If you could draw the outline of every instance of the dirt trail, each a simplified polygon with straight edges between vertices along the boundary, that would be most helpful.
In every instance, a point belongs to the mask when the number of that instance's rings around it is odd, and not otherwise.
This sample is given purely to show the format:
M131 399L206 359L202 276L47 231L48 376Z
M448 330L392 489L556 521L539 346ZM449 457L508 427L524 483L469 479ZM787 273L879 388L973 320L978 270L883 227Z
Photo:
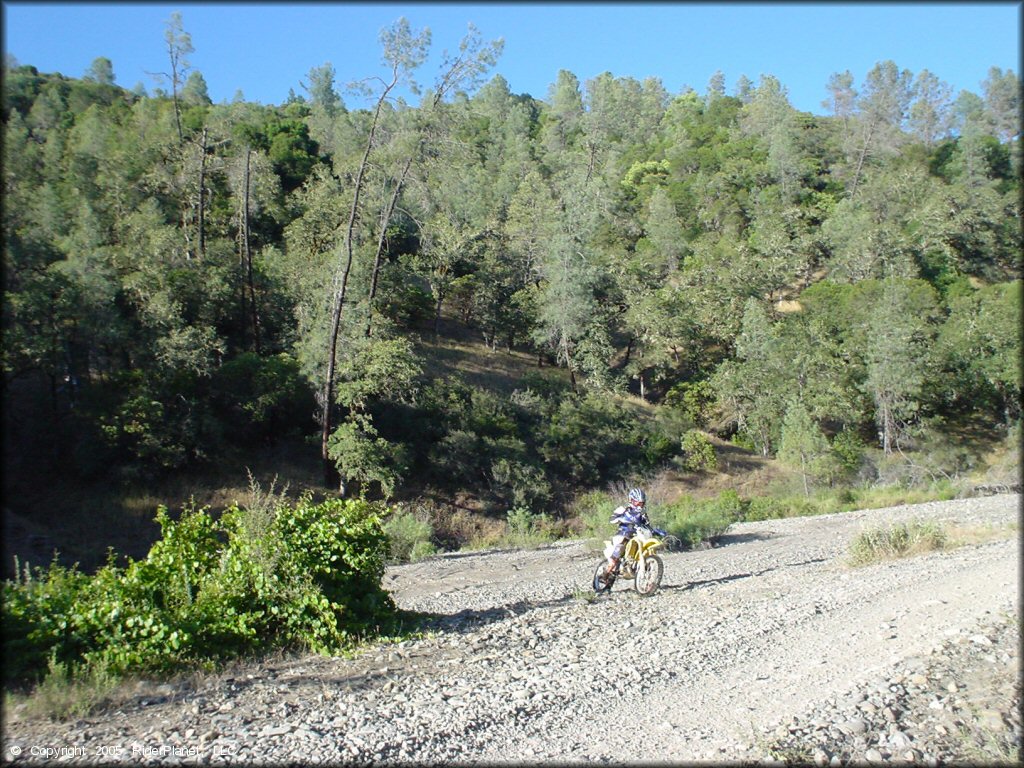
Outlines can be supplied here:
M1019 495L1009 495L825 516L738 524L711 550L666 554L664 587L652 598L640 598L621 580L609 594L595 599L587 591L598 554L584 541L533 550L453 554L388 569L384 582L401 607L434 614L436 633L421 640L369 648L354 659L302 657L237 667L196 687L151 686L109 710L67 724L32 720L4 711L3 759L38 764L47 762L29 751L33 745L78 750L68 761L95 764L98 748L118 748L121 764L149 749L147 763L374 763L383 764L709 762L763 759L770 731L786 719L817 720L811 734L782 729L827 764L841 753L829 739L847 739L843 760L939 762L948 757L928 713L949 715L947 732L969 722L974 707L1019 745L1019 723L1007 718L1019 676ZM848 546L860 530L919 518L974 535L973 544L853 569L847 563ZM951 658L949 642L975 652L950 673L955 686L909 673L919 661ZM844 702L877 677L882 691L854 704L892 715L879 726L844 712ZM918 701L889 706L890 692L909 685L908 678L926 680ZM974 679L995 681L974 699L963 692Z

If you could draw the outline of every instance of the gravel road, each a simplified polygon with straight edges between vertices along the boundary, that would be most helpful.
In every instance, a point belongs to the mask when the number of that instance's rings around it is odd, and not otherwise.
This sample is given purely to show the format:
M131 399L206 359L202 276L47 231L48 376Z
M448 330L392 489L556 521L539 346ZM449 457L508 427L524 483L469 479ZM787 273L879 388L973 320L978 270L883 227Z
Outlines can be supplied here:
M240 666L198 682L141 683L134 695L113 708L73 722L55 723L5 711L2 754L5 763L326 763L351 763L665 763L791 760L832 766L851 762L943 764L1010 761L1020 750L1020 495L1010 494L834 515L736 524L712 550L666 554L663 587L654 597L640 598L621 580L609 594L594 599L588 587L598 555L583 541L534 550L453 554L388 569L385 582L401 607L432 613L436 631L425 639L372 647L351 660L303 656ZM912 519L939 521L981 541L953 549L856 568L847 565L848 546L860 530Z

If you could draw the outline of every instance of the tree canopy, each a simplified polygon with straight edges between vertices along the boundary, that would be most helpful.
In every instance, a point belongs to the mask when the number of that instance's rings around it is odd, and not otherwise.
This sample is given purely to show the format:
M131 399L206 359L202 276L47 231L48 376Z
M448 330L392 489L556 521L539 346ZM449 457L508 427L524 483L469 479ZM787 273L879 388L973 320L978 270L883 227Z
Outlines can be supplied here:
M703 95L606 73L585 82L563 69L543 100L512 92L494 69L502 48L472 29L416 105L392 99L394 86L418 78L431 38L402 20L381 35L391 79L371 88L370 109L343 103L330 62L311 70L299 86L310 95L278 105L211 103L203 76L189 64L192 42L176 14L166 29L170 93L118 88L110 60L100 57L79 80L7 61L3 89L4 174L3 367L8 470L31 462L84 478L123 472L142 476L197 464L287 436L323 434L323 454L349 489L391 495L403 482L462 483L510 503L543 505L551 496L663 460L694 421L657 434L630 422L617 396L631 393L665 413L679 408L675 394L700 392L699 423L799 466L806 479L828 477L827 447L841 435L854 435L887 453L911 449L924 433L947 432L964 420L1001 430L1020 417L1020 89L1015 73L992 68L980 94L953 93L937 74L880 62L858 83L848 70L828 79L827 116L795 111L778 78L741 79L731 96L718 72ZM505 401L454 380L438 382L424 362L447 316L493 349L521 350L567 378L565 391L524 380Z

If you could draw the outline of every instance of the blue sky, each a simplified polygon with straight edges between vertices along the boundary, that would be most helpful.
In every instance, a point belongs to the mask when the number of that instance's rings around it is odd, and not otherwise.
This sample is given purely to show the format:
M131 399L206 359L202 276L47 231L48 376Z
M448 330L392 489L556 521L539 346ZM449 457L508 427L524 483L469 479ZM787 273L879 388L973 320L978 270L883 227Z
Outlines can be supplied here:
M1020 3L648 3L345 3L52 3L4 1L4 53L44 71L80 78L97 56L110 58L118 84L130 89L140 82L151 93L160 84L147 73L168 71L164 33L166 20L178 10L195 48L189 63L204 75L213 102L230 101L240 89L246 100L269 104L282 104L291 90L306 96L301 84L312 67L331 62L346 104L353 108L365 105L357 96L344 92L344 83L382 73L378 31L404 15L415 29L431 28L433 57L418 73L423 85L432 82L442 49L455 49L472 21L486 39L505 38L505 50L494 72L507 78L511 91L545 99L561 68L571 71L583 82L603 72L640 79L656 76L673 95L688 85L703 94L714 71L722 70L730 94L740 74L756 82L763 73L776 76L786 88L794 108L821 114L829 75L849 69L858 86L875 63L888 59L916 74L926 68L953 87L978 93L991 65L1020 74Z

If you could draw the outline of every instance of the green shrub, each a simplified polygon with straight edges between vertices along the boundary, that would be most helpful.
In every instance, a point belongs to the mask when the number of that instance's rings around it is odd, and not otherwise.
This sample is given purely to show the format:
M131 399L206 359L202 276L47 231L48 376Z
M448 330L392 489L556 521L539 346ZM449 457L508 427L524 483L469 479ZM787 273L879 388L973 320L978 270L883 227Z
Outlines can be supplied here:
M846 428L832 439L831 449L842 475L849 477L855 475L865 461L867 446L857 433Z
M376 413L373 424L381 423L380 435L392 441L415 431L422 438L410 444L409 469L425 481L450 490L486 486L491 507L499 509L526 506L538 511L569 489L592 487L633 474L642 474L677 454L682 433L678 421L637 416L636 410L620 399L590 393L581 397L566 392L563 385L552 386L547 380L529 374L509 397L501 397L453 378L424 385L402 422Z
M434 317L435 303L429 289L415 282L399 270L394 268L382 270L382 285L378 295L378 303L381 313L402 328L409 329L420 327L428 327Z
M460 429L453 429L436 442L430 450L429 459L433 474L441 481L446 479L450 482L470 484L477 481L482 472L483 442L476 434Z
M706 543L711 543L728 529L732 521L722 517L710 509L697 509L682 519L677 518L677 523L672 532L691 548L695 548Z
M100 412L97 420L104 447L110 450L112 458L117 461L121 473L127 476L144 475L157 468L164 469L178 468L186 462L195 437L188 428L190 424L183 420L175 424L177 402L163 397L158 380L147 381L133 372L114 377L98 389L111 391L92 394L90 399L98 401L120 397L120 402Z
M212 661L275 648L303 647L320 652L338 651L361 637L384 631L395 626L396 610L390 597L381 585L389 543L376 506L364 501L328 501L317 504L306 494L294 506L280 505L269 519L234 506L217 521L204 510L186 509L178 521L172 521L163 507L157 512L162 534L145 559L118 569L112 562L90 577L55 565L4 583L3 638L8 657L5 671L8 680L31 680L49 666L77 679L97 669L115 675L139 671L167 670L186 664Z
M551 495L551 490L542 469L528 462L502 457L492 463L489 474L493 481L494 488L504 501L516 507L534 508L544 505Z
M552 477L556 477L574 487L592 487L604 480L621 478L645 466L649 455L661 456L658 441L651 442L650 425L633 414L620 400L595 395L588 395L581 398L565 398L547 413L547 423L540 431L540 443L538 451Z
M730 438L730 443L735 446L752 453L757 451L757 446L753 438L749 435L745 433L737 433Z
M688 547L693 548L712 542L729 528L731 524L739 519L743 512L743 504L734 490L728 490L721 492L717 498L706 500L695 500L688 496L684 496L672 504L652 511L652 522L676 536Z
M744 521L758 521L783 518L789 516L789 506L779 499L772 497L762 496L750 499L744 516Z
M839 489L836 495L837 502L843 510L851 510L857 508L857 495L854 489L846 487Z
M309 421L309 414L315 410L315 399L301 376L299 363L291 356L284 354L262 357L250 352L243 352L223 364L212 377L210 397L218 416L230 433L234 442L265 440L272 442L289 431L299 431L301 426Z
M709 381L703 380L695 382L682 382L673 386L666 394L664 401L665 405L678 410L689 420L693 423L703 427L710 421L715 400L714 391Z
M341 423L330 436L328 442L329 457L335 462L340 476L348 482L355 482L364 493L373 483L377 483L383 497L391 497L395 487L407 470L407 449L403 444L389 441L378 436L376 429L364 419Z
M36 569L34 574L26 565L23 573L19 573L17 579L5 581L3 587L2 636L4 651L4 673L5 685L35 677L52 663L63 663L81 654L82 642L75 632L72 620L75 610L89 592L89 577L75 569L67 569L54 561L47 570Z
M706 503L712 511L723 519L735 522L742 519L746 504L734 489L728 489L720 492L712 501Z
M341 648L354 638L376 633L394 617L394 604L387 592L381 587L388 550L387 538L382 526L379 506L362 500L329 500L316 505L307 494L295 506L279 509L274 532L283 540L293 570L283 575L292 576L302 587L301 575L310 574L315 589L306 595L314 620L323 614L333 620L305 622L302 613L296 617L295 633L284 636L285 642L305 643L318 652ZM337 621L337 635L332 631Z
M937 500L947 500L955 498L958 492L958 487L953 483L945 479L934 482L924 484L914 487L907 487L901 484L890 484L878 485L856 489L856 508L863 509L869 509L920 503Z
M51 656L43 679L24 703L24 711L31 717L44 717L62 719L84 717L98 704L108 697L118 687L119 679L100 664L73 675L65 664Z
M432 540L434 533L433 527L427 519L413 512L396 508L384 523L384 529L388 537L390 559L394 562L414 562L437 552Z
M581 495L575 499L572 505L572 513L576 520L582 535L588 538L596 538L602 540L610 535L611 526L609 522L613 511L622 502L617 502L615 497L605 491L591 491Z
M643 443L643 464L648 467L653 467L667 460L676 454L678 441L671 436L659 430L662 425L656 423L652 425L651 431Z
M815 515L833 511L838 511L838 507L830 508L827 503L827 496L821 495L806 497L802 495L792 496L768 496L754 497L747 501L742 517L746 521L753 521Z
M513 547L524 547L535 546L550 541L554 538L550 518L545 514L534 514L526 507L516 507L507 512L507 526L506 543Z
M718 466L717 456L713 445L705 434L697 430L689 430L684 435L681 442L681 449L683 453L683 467L692 472L708 472L717 470Z

